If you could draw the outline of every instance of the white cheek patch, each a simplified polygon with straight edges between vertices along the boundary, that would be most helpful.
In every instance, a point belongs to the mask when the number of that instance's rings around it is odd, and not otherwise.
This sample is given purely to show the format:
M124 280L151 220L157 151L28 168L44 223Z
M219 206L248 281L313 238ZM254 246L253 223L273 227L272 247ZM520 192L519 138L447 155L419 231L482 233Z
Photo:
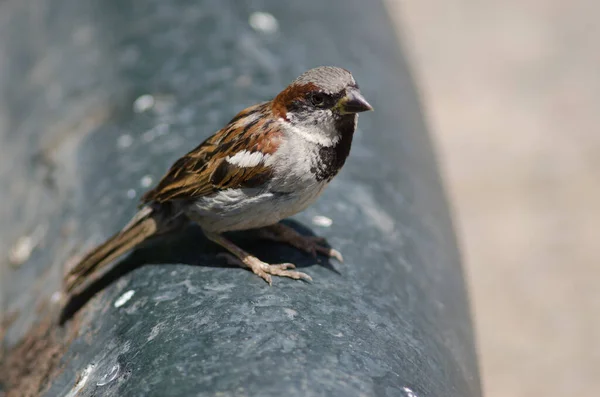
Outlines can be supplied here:
M336 131L333 129L330 131L325 128L321 127L312 126L305 126L297 127L293 125L290 125L285 128L300 136L309 142L315 143L319 145L327 147L334 146L339 141L339 137Z
M268 154L264 154L260 152L251 152L243 150L232 156L226 157L226 161L231 164L240 167L254 167L267 160L271 156Z

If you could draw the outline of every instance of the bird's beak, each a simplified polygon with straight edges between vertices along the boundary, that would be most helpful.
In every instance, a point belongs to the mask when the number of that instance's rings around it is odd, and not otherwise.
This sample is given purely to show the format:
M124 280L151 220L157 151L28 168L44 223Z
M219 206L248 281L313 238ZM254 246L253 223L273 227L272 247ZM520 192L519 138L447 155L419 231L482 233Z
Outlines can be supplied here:
M339 100L338 105L339 110L343 114L350 114L373 110L373 108L365 99L357 88L350 88L346 90L346 95Z

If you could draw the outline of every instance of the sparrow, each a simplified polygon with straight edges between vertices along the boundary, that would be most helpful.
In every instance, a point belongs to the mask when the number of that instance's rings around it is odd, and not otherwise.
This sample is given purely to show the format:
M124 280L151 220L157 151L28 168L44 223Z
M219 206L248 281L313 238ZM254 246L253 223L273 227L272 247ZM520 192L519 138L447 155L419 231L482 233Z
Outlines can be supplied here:
M150 238L179 228L190 222L199 224L207 238L229 251L225 255L229 261L248 268L271 285L273 276L312 280L309 275L295 270L294 263L268 264L240 248L223 235L224 232L257 229L261 237L289 244L314 255L323 254L343 261L338 251L327 247L325 239L313 236L304 236L279 221L303 210L316 200L344 164L349 154L354 133L357 127L358 113L373 109L361 94L358 86L350 72L338 67L324 66L308 70L297 78L272 100L249 107L240 112L222 129L175 162L155 187L143 194L138 212L122 230L88 253L66 273L64 281L66 294L72 294L83 286L91 276L128 251Z

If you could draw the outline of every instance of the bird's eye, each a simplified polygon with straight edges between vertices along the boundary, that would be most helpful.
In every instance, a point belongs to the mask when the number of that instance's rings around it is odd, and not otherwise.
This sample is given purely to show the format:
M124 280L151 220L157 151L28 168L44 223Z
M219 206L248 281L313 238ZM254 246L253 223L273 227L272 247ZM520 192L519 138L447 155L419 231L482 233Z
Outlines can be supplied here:
M312 94L310 99L312 104L317 107L323 107L325 104L326 99L326 95L323 93L318 92L313 94Z

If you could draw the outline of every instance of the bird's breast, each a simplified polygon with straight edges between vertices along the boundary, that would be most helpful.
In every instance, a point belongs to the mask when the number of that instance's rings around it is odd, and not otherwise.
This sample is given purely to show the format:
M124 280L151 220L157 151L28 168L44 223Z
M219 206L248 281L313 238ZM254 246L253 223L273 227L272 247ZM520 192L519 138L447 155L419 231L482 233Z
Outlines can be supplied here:
M257 228L274 224L305 209L315 201L325 188L326 183L317 183L308 188L297 189L293 191L277 191L274 186L269 189L227 189L199 199L187 208L186 215L198 223L206 230L220 232Z

